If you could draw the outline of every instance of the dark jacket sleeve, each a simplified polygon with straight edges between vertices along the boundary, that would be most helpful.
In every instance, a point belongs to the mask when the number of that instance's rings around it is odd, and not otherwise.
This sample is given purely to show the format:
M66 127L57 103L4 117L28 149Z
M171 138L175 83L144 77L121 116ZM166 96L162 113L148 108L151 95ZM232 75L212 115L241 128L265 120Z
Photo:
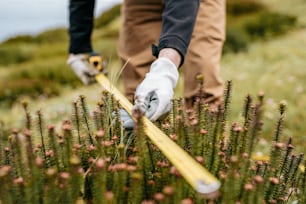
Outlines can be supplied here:
M182 58L181 64L183 64L184 58L186 54L188 46L190 42L195 22L199 7L200 0L165 0L165 6L162 17L162 30L159 41L159 45L157 47L153 45L152 49L153 55L157 57L160 50L164 48L173 48L177 50L180 54Z

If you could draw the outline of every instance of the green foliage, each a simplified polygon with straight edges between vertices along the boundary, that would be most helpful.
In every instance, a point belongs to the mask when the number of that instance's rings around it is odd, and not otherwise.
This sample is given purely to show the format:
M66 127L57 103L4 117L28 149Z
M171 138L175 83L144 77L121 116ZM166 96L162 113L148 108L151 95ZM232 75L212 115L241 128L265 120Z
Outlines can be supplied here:
M244 32L238 32L238 29L233 29L229 27L226 32L226 41L223 47L223 53L227 53L231 52L235 53L243 51L246 51L249 44L247 34L246 36Z
M222 184L220 191L220 195L209 199L197 194L184 180L179 172L146 136L144 130L144 124L140 115L134 115L137 120L134 131L124 130L118 114L119 104L110 93L103 92L102 98L93 114L90 114L85 96L80 96L78 101L73 103L74 111L72 118L63 121L60 128L50 125L46 126L41 111L37 111L36 116L32 118L28 110L28 104L24 103L27 128L22 131L15 130L8 132L0 125L0 181L2 185L0 189L0 203L74 203L78 200L82 200L87 203L139 203L146 202L169 203L183 203L188 201L194 203L224 203L233 204L238 202L259 204L264 203L290 203L294 201L300 202L305 200L305 180L306 172L300 171L299 166L304 163L303 155L294 153L292 138L288 138L286 144L282 135L283 122L285 113L285 103L280 103L279 108L279 118L276 122L275 136L270 148L270 160L254 160L252 156L261 133L263 123L262 118L264 102L262 93L255 102L249 95L245 100L243 123L233 122L230 129L225 128L229 125L228 114L230 110L230 103L232 82L228 82L224 103L216 108L208 106L199 95L193 109L186 110L181 98L174 100L172 110L169 116L157 125L195 159L218 178Z
M256 18L245 24L245 29L249 36L253 38L260 39L265 39L280 35L297 26L296 25L297 18L293 16L276 13L268 12L261 12Z
M112 8L102 13L99 17L95 19L95 28L102 28L107 25L120 15L121 5L122 4L119 4L112 7Z
M261 10L266 9L266 7L261 3L257 0L227 0L226 3L226 11L231 15L237 16L251 13L260 11Z
M59 28L57 29L53 29L46 31L43 32L35 37L35 42L41 43L45 43L50 45L50 44L54 43L67 42L68 40L68 38L67 29L63 28Z
M14 37L0 44L0 65L7 66L13 64L18 64L32 60L36 57L42 57L41 53L42 51L40 45L43 46L45 45L49 48L42 50L47 52L49 51L48 55L51 56L58 55L60 54L54 45L51 47L54 47L50 49L50 44L56 44L65 42L67 45L68 37L66 29L62 29L58 28L60 29L55 29L43 32L36 36L31 36L27 35Z
M0 93L0 100L3 106L6 103L11 104L20 98L24 96L28 96L36 98L41 95L45 97L49 97L59 95L63 86L75 87L81 85L79 80L68 66L64 64L64 61L61 57L60 59L54 60L52 64L46 64L44 60L38 61L34 64L30 64L22 66L22 68L16 69L10 71L10 75L0 82L1 86Z
M79 81L70 68L65 65L61 58L59 59L55 60L54 59L53 64L45 64L43 60L35 64L35 69L34 69L30 66L24 66L23 69L17 70L16 71L11 73L10 80L15 80L17 81L21 79L34 79L44 81L48 81L64 85L67 84L71 84L71 86L73 86L77 85Z
M51 81L44 81L32 79L18 79L20 80L6 82L8 81L2 82L0 83L1 87L0 92L0 100L2 104L0 105L4 106L6 104L11 104L20 98L24 97L22 96L27 96L31 97L36 98L41 95L43 95L46 97L54 96L59 94L61 90L60 86Z
M31 43L35 42L35 37L34 37L31 35L20 35L10 38L7 40L1 43L2 45L9 44L24 43Z
M21 56L19 56L26 53L29 55L34 55L33 51L27 47L31 48L37 46L37 44L48 44L49 47L51 42L52 43L68 42L68 37L67 30L62 28L57 28L59 29L54 29L42 32L36 36L26 35L24 35L13 37L5 41L0 44L0 49L1 53L0 62L2 64L6 64L6 63L10 64L11 61L16 62L22 62L26 60L17 60L20 58L26 58ZM5 57L5 52L6 52L10 53L7 55L11 56L12 60L5 60L6 56ZM13 57L15 53L15 59L14 61Z
M13 64L16 64L24 62L29 61L32 59L33 59L36 49L30 44L21 44L17 43L19 44L8 45L4 45L0 46L0 65L4 65L5 66Z
M295 16L291 16L286 14L278 13L270 11L266 6L258 1L254 0L228 0L227 3L227 16L226 41L224 47L224 53L246 51L251 43L255 40L267 40L273 38L271 37L282 35L291 30L297 27L296 25L297 19Z

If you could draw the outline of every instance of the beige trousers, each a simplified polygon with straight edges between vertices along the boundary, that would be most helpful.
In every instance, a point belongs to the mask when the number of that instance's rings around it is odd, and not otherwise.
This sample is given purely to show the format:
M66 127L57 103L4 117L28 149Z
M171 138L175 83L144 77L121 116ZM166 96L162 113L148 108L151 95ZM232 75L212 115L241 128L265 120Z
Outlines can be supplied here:
M184 77L184 97L188 100L192 100L199 92L199 83L196 79L197 75L202 74L204 77L204 85L202 91L212 98L217 99L223 96L223 82L220 76L220 61L223 44L225 40L225 0L201 0L198 15L192 37L182 69ZM152 44L158 45L159 36L161 31L162 21L163 0L125 0L122 6L122 26L120 31L119 40L118 52L123 64L128 62L122 74L125 91L125 95L132 101L136 87L144 78L149 69L151 64L156 58L152 56L151 47Z

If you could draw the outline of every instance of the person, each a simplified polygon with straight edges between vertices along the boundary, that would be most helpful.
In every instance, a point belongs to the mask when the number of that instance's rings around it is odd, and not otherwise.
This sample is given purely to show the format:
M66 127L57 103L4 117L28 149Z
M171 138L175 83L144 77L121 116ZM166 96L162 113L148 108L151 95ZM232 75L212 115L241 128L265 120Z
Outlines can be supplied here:
M140 109L150 120L155 121L170 110L173 91L176 86L179 76L178 68L182 67L184 79L184 93L185 103L188 108L192 107L199 92L199 87L196 78L200 73L205 78L203 89L207 103L220 100L223 95L223 83L220 73L220 60L225 37L225 0L124 0L121 9L122 19L122 25L119 36L118 54L123 64L128 61L122 73L122 77L125 89L125 94L130 101L134 101L134 109ZM70 26L69 30L70 38L70 54L68 63L84 83L91 82L96 70L89 68L85 53L92 52L90 40L93 24L93 16L94 0L70 0Z
M69 53L70 53L67 62L73 70L83 83L87 85L93 83L95 80L95 75L99 73L95 68L91 67L88 61L88 53L92 53L93 49L91 39L91 35L93 30L94 18L94 14L95 0L70 0L69 3Z

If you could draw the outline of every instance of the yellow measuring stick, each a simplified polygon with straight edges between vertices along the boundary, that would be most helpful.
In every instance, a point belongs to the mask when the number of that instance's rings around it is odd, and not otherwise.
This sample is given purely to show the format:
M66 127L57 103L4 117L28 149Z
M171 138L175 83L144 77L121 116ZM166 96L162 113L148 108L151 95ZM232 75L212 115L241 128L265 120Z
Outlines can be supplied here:
M258 161L262 160L260 161L269 161L270 159L270 157L266 155L261 155L253 154L251 158L253 160ZM302 173L303 172L305 171L305 166L302 164L300 166L299 164L299 169Z
M173 141L157 127L149 120L145 116L144 119L145 133L149 138L160 150L177 169L187 182L198 192L204 194L211 194L217 191L221 185L217 178L208 171L200 164L197 162L186 152L178 145ZM112 94L119 102L122 107L132 116L132 108L133 106L121 92L115 87L111 84L104 74L97 74L96 79L102 87Z

